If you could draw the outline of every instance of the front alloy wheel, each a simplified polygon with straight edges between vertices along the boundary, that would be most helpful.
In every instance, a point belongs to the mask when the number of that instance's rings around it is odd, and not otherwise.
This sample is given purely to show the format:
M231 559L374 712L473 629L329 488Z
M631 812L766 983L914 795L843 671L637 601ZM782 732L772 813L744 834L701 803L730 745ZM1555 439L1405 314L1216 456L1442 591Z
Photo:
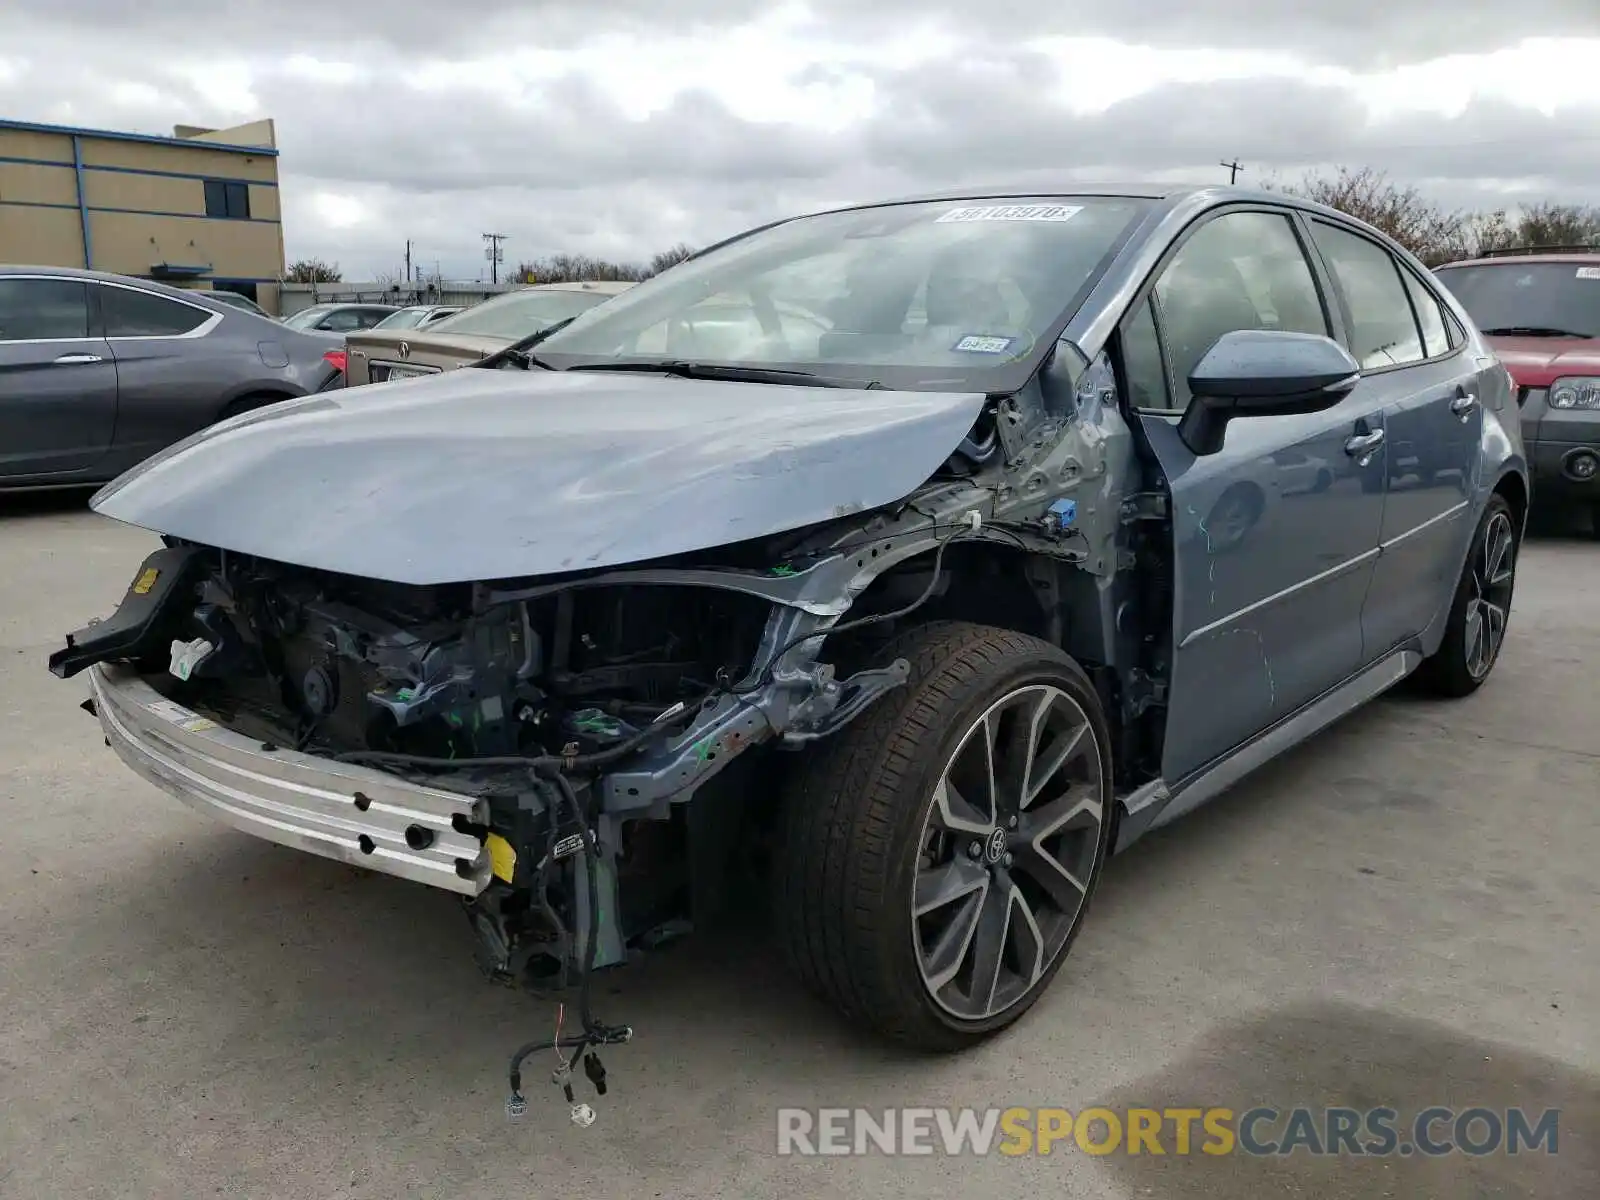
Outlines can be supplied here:
M790 962L804 983L856 1020L898 1041L929 1049L954 1049L1005 1027L1028 1010L1065 959L1089 906L1109 846L1111 809L1108 734L1096 692L1080 668L1054 645L1012 631L958 622L939 622L913 630L886 652L911 661L911 679L822 745L795 775L785 799L783 840L776 871L776 915Z
M1088 717L1073 698L1056 686L1036 684L1016 689L993 703L966 732L932 792L915 878L912 912L920 975L934 1001L958 1019L982 1021L1004 1012L1026 994L1057 958L1087 898L1087 886L1097 862L1104 811L1098 750Z

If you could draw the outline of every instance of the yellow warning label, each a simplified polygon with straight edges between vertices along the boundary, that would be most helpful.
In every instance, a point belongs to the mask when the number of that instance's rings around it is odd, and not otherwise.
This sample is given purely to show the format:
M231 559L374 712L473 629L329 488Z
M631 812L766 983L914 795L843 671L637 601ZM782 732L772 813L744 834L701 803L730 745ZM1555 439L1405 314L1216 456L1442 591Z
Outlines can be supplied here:
M509 883L513 880L516 862L516 852L509 842L499 835L491 833L487 836L485 844L489 853L492 873L497 878Z
M132 590L134 594L144 595L149 593L158 579L160 573L158 569L152 567L145 570L134 583Z

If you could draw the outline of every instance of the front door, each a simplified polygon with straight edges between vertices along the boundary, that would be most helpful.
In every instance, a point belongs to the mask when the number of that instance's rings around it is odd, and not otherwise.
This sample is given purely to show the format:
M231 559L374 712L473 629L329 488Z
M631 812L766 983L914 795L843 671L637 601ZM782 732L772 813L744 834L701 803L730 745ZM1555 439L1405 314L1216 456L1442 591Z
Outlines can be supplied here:
M1376 657L1422 633L1451 599L1472 530L1470 507L1482 422L1478 363L1465 353L1463 337L1452 331L1443 308L1420 278L1380 244L1340 223L1312 220L1312 236L1343 297L1350 352L1364 368L1361 390L1383 405L1387 438L1386 499L1378 558L1362 618L1369 657Z
M0 478L14 481L21 477L65 475L91 470L106 455L114 435L117 406L117 374L111 350L103 338L92 336L87 286L80 278L0 275Z
M1384 418L1382 405L1360 390L1332 409L1317 414L1237 419L1230 424L1221 451L1197 458L1177 436L1176 423L1190 399L1185 379L1218 337L1235 329L1271 329L1330 334L1327 309L1294 223L1281 212L1242 209L1214 217L1191 234L1160 274L1150 296L1131 312L1122 330L1123 361L1133 403L1168 482L1174 535L1173 640L1163 777L1173 785L1356 673L1365 662L1360 610L1372 577L1383 516Z

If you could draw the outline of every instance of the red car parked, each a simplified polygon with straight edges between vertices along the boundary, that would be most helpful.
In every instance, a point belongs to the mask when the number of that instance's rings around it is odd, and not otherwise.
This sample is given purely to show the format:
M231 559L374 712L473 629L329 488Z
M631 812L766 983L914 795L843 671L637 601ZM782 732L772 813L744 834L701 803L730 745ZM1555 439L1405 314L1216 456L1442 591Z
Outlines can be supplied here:
M1518 388L1522 429L1536 499L1589 508L1596 537L1600 537L1600 246L1503 251L1438 268L1435 274L1466 308L1510 372Z

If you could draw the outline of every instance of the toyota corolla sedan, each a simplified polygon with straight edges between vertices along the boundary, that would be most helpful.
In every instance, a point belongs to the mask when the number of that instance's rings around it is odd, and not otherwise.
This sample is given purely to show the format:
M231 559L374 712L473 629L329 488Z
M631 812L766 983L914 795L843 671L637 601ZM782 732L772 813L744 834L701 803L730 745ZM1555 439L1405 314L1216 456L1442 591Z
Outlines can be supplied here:
M311 397L220 424L123 476L93 499L98 513L164 536L108 620L73 633L50 663L60 676L86 671L96 731L133 770L188 804L246 832L464 897L480 959L494 977L579 983L580 1009L561 1044L579 1054L628 1035L588 1012L589 974L766 890L774 931L800 979L859 1024L910 1045L951 1051L1011 1026L1048 988L1082 926L1107 858L1410 676L1446 697L1470 694L1490 677L1504 644L1530 488L1509 378L1466 312L1413 256L1362 222L1282 194L1153 186L961 191L798 216L731 239L479 366Z

